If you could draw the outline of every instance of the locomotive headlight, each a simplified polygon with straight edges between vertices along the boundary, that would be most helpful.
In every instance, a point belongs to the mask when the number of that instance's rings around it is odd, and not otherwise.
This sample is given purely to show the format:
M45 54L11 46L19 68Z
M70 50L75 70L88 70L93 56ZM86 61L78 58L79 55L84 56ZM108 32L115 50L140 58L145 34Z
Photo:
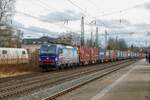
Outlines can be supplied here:
M55 61L58 61L58 58L56 56Z

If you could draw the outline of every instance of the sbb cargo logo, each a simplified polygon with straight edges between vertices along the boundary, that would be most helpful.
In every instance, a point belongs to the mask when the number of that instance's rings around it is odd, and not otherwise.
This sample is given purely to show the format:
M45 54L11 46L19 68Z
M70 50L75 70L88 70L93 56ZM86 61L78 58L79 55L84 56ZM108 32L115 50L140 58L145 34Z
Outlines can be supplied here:
M63 53L62 55L61 53L59 56L59 59L63 59L64 57Z

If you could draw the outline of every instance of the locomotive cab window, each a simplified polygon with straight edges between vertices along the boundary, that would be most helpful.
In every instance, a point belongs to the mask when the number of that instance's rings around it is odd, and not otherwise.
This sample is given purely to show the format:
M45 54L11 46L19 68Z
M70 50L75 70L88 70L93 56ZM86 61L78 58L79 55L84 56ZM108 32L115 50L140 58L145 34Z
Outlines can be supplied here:
M7 50L2 50L2 54L7 54Z
M27 53L24 51L22 51L22 54L25 55Z
M59 54L62 54L63 52L63 50L61 49L59 49Z

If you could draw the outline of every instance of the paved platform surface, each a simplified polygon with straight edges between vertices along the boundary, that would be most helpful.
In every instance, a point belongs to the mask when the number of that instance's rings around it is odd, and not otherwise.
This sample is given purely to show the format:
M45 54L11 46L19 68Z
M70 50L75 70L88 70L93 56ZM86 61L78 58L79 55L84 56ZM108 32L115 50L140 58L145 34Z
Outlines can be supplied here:
M109 76L104 77L103 79L99 79L86 85L71 92L61 97L57 98L57 100L150 100L150 64L149 64L143 59L138 62L115 73L113 73Z
M144 61L146 60L142 60L135 65L135 66L113 83L107 87L91 99L94 100L150 100L150 64Z

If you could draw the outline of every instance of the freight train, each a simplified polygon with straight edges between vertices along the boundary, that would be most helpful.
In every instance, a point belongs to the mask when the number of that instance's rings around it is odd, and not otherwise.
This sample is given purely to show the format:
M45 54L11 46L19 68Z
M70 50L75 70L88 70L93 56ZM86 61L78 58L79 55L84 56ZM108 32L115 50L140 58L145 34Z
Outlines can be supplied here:
M46 70L53 69L62 69L66 67L69 67L83 65L83 66L86 65L100 63L113 61L122 60L128 59L135 58L143 57L144 55L141 53L137 53L129 51L111 50L107 50L104 48L90 47L84 46L76 47L70 46L66 46L59 44L44 44L43 46L42 44L39 50L39 65L42 69Z
M29 63L29 58L28 53L26 49L18 48L0 48L0 65L6 64L10 65L8 64L22 64Z
M42 67L44 69L48 70L50 68L57 69L61 69L59 68L63 69L65 67L69 67L74 65L78 65L79 63L79 61L78 48L69 46L57 45L52 44L50 45L42 45L39 51L39 57L40 67Z

